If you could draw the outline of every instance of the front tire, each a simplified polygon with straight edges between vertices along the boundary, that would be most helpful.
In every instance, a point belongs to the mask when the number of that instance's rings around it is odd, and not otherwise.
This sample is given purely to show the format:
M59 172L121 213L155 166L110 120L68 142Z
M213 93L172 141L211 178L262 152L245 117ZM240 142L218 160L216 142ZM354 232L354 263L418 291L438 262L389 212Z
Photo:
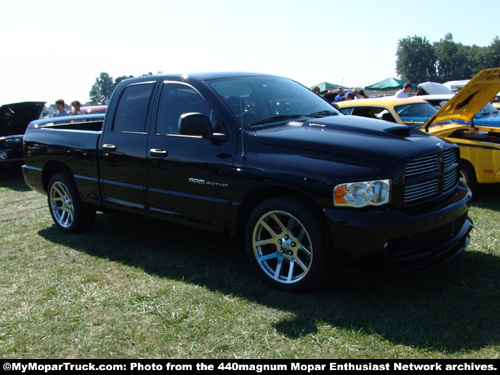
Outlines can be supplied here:
M325 273L327 248L324 227L321 217L311 210L308 206L297 201L291 197L279 197L265 201L254 210L248 221L246 229L245 240L247 255L252 265L264 282L274 287L292 292L308 290L318 285L323 278Z
M475 171L472 165L465 161L462 161L460 165L460 180L465 184L474 192L477 190L477 180L476 178Z
M76 233L89 229L92 225L95 219L96 211L83 203L80 199L73 179L66 174L62 173L58 173L51 178L48 187L48 204L51 215L57 227L62 231Z

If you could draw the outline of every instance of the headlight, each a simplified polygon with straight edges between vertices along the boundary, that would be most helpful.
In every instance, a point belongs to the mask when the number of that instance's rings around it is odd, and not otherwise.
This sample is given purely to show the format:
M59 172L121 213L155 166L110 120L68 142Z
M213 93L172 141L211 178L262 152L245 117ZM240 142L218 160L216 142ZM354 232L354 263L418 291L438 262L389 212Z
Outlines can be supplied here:
M379 206L386 204L390 202L390 186L391 188L390 180L378 180L374 181L358 182L338 184L333 191L334 204L337 206L363 207L368 205Z
M7 152L0 152L0 158L1 160L5 160L9 157L8 156Z
M2 139L3 141L4 139L7 144L14 144L21 143L22 141L22 137L10 137Z

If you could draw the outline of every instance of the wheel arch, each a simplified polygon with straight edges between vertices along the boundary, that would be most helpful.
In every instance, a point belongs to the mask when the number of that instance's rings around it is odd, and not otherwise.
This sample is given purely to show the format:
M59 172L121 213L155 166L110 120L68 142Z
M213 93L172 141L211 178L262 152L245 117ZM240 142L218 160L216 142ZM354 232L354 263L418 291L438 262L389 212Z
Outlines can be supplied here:
M58 161L49 161L44 167L42 175L42 179L44 190L47 191L48 189L49 182L54 175L58 173L63 173L67 175L74 180L73 172L71 170L67 165L62 162Z
M292 188L274 185L269 185L267 186L260 186L253 189L246 194L240 205L236 222L236 226L234 230L237 238L243 239L245 231L246 224L251 214L256 207L263 202L269 199L276 197L288 196L303 203L315 211L326 226L326 220L324 217L321 207L316 200L305 192Z
M469 183L469 188L473 191L477 189L477 184L478 178L476 169L472 163L469 160L462 158L460 160L461 175L464 171L465 173L469 172L471 175L471 179L472 179Z

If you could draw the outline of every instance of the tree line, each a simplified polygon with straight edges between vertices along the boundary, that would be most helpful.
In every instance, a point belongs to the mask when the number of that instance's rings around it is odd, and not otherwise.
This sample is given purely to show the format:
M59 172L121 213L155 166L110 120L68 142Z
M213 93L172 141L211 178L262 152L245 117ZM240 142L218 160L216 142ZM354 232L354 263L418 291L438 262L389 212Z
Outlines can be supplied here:
M476 45L468 46L454 42L452 33L447 33L443 39L432 44L424 37L414 36L399 40L396 55L396 70L402 79L414 83L430 81L437 82L445 82L453 80L469 79L483 69L500 67L500 38L496 36L490 46L480 47Z
M127 76L121 76L115 79L113 79L107 72L102 72L96 80L91 89L89 93L89 105L100 105L107 104L116 86L122 81L129 78L135 77L131 75ZM154 73L150 72L146 74L142 76L151 75ZM158 74L162 74L162 72L158 72Z
M399 39L396 55L396 70L401 79L415 83L419 83L428 81L439 82L471 78L482 69L500 67L500 38L496 36L490 46L485 47L469 46L454 42L452 33L447 33L443 39L432 44L424 37L416 36ZM103 72L96 79L89 93L90 105L106 104L117 84L123 80L134 76L122 76L114 79L107 73ZM143 75L152 75L151 71Z

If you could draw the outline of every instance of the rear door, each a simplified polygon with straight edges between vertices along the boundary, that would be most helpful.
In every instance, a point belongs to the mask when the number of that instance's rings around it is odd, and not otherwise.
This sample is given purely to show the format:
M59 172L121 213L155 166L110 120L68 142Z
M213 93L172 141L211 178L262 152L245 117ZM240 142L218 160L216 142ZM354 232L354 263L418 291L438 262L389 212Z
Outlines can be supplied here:
M152 94L155 86L155 82L132 83L123 90L113 119L111 128L102 133L100 148L100 163L104 206L108 208L114 208L129 212L144 214L147 177L147 124Z

